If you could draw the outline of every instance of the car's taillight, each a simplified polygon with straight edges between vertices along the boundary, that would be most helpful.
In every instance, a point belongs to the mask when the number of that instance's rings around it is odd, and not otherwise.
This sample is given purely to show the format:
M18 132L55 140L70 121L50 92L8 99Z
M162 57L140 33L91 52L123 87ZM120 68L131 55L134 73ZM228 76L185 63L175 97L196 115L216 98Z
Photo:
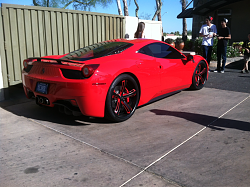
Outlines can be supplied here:
M26 59L23 61L23 65L25 69L28 67L28 59Z
M56 60L46 59L41 59L41 62L48 62L53 63L57 63L57 61Z
M83 76L87 78L91 76L99 66L99 64L92 64L88 65L85 65L82 69Z
M26 70L28 66L28 65L32 65L34 61L35 63L36 59L26 59L23 61L23 65Z

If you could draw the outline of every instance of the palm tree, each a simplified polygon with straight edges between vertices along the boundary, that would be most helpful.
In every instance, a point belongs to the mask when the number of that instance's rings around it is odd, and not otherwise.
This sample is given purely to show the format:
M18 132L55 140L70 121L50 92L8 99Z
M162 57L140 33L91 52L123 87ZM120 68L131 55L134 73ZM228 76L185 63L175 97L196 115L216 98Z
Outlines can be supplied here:
M124 8L124 16L129 16L128 8L127 1L128 0L123 0Z
M154 21L156 17L157 15L158 17L158 21L161 21L161 15L162 1L160 0L156 0L156 7L157 9L152 19Z
M118 11L119 15L123 15L122 12L120 0L116 0L117 2Z
M183 18L183 27L182 38L185 42L187 39L187 25L186 18ZM186 4L189 2L186 0L180 0L180 2L182 5L182 11L185 11L186 7Z
M139 6L136 0L134 0L136 7L137 7L135 11L136 17L138 17L138 14Z

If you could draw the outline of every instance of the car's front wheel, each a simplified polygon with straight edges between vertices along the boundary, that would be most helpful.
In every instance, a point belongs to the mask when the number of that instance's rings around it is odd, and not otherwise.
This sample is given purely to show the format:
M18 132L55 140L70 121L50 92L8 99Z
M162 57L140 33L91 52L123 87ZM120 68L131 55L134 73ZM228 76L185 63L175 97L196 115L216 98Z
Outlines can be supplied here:
M115 122L119 122L124 121L130 118L133 114L134 113L139 101L139 88L137 83L134 79L134 78L129 75L125 74L121 74L123 75L118 76L113 82L110 87L107 95L105 109L105 117Z
M192 84L190 88L196 90L202 89L204 86L206 82L207 78L207 71L208 73L207 65L205 61L200 61L197 65L195 70L193 74L192 80Z

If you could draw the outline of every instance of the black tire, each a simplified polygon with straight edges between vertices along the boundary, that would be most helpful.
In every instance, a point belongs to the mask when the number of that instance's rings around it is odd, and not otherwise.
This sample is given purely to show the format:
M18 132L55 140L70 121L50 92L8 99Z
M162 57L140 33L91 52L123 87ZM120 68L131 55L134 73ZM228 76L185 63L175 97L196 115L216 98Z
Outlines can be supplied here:
M200 61L197 65L193 74L192 80L192 84L190 88L194 90L199 90L203 88L205 84L207 79L207 75L208 71L206 62L202 61Z
M116 122L121 122L126 120L130 118L133 114L134 113L139 101L139 88L137 83L131 76L126 74L121 74L123 75L118 76L113 82L110 87L107 95L105 107L105 117L110 120Z

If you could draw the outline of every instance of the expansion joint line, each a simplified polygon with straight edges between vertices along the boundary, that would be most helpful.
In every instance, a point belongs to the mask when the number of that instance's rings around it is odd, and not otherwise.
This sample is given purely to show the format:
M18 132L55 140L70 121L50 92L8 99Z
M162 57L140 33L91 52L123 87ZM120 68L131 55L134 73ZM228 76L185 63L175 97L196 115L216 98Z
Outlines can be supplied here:
M224 113L216 119L206 126L204 127L193 135L175 147L168 152L166 153L162 156L150 164L141 171L131 178L121 185L119 186L122 187L124 186L132 180L137 177L141 174L147 170L152 166L164 158L172 152L190 140L197 135L203 131L208 127L209 127L218 120L238 106L249 98L250 98L250 95L236 105L234 106L230 109Z
M205 127L200 130L180 144L175 147L165 154L144 168L134 163L123 158L108 152L95 146L91 144L74 137L63 132L55 129L30 118L26 118L29 120L46 128L56 132L67 137L84 144L97 150L108 155L116 158L132 165L137 167L142 170L141 171L131 178L121 185L119 186L121 187L125 185L132 180L141 174L146 171L146 172L151 173L163 179L164 180L177 186L179 186L176 182L169 180L152 172L148 171L147 170L152 166L161 160L175 150L187 142L210 126L214 123L219 119L245 101L249 98L250 98L250 94L249 96L236 105L220 116L212 122Z
M43 124L37 121L30 118L26 118L29 120L35 123L44 127L60 134L74 140L86 145L95 149L103 153L118 159L124 161L124 162L132 165L138 168L143 171L146 169L134 163L123 158L111 153L106 151L91 144L74 137L63 132L46 125ZM164 180L177 186L179 186L178 184L157 174L149 171L145 171L152 174Z
M60 134L74 140L86 145L95 149L103 153L118 159L124 161L124 162L134 166L140 169L140 170L144 170L144 168L134 163L123 158L111 153L106 151L91 144L74 137L63 132L48 126L41 123L37 121L30 118L26 118L29 120L44 127ZM177 185L175 186L180 186L174 182L159 175L155 173L149 171L145 171L147 172L155 175L155 176L160 178L168 182Z
M67 134L63 132L48 126L41 123L37 121L30 118L26 118L29 120L46 128L56 132L69 138L79 142L95 149L110 156L114 157L125 162L137 167L141 169L143 169L142 167L134 163L123 158L108 152L91 144L79 139Z

